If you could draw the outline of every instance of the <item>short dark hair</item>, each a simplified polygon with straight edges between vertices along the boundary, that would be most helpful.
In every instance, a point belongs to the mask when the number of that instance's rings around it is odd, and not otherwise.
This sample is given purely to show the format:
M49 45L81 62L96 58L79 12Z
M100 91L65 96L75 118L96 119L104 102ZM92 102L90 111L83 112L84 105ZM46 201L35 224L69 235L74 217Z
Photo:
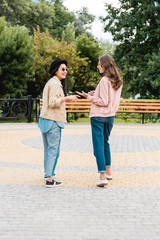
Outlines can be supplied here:
M55 76L55 74L58 70L61 64L65 64L67 67L67 61L65 60L60 59L62 58L58 58L54 60L51 64L49 72L51 75L51 77Z

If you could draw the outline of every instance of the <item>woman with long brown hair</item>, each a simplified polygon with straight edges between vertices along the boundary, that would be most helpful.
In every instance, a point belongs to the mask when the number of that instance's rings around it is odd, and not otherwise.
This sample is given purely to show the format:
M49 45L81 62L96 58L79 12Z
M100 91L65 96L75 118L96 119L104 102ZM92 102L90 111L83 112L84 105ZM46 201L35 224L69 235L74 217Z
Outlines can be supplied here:
M111 131L113 126L114 118L119 106L120 99L123 82L122 78L120 76L118 69L114 60L111 56L107 55L99 56L98 68L100 73L104 75L97 86L95 90L90 92L86 93L82 91L82 93L78 92L77 93L82 96L87 98L92 101L90 113L92 133L92 138L94 153L96 159L98 170L100 174L100 179L96 186L103 187L108 184L108 180L112 180L111 169L111 157L109 139Z

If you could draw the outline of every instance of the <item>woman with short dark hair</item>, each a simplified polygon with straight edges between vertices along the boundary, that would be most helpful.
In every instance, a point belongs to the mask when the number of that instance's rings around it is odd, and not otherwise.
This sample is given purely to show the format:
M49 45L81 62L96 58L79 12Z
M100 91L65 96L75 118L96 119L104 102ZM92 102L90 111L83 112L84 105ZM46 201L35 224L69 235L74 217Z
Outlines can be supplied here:
M44 170L46 182L46 187L52 187L56 185L61 185L61 182L55 181L54 177L54 173L59 155L60 150L61 134L61 129L63 128L66 121L66 117L65 102L68 101L78 101L77 95L65 96L64 92L65 88L61 81L65 82L66 76L68 71L67 66L67 61L63 60L59 58L51 63L50 71L51 77L44 87L43 92L43 105L39 120L39 126L42 133L43 142L44 148Z

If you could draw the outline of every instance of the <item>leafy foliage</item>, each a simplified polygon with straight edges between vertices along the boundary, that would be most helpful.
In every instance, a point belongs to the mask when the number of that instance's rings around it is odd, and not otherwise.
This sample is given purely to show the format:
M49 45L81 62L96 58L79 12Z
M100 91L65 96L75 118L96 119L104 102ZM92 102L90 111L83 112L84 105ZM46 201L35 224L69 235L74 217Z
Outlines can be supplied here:
M53 26L50 30L51 35L59 40L61 40L63 37L65 40L69 40L64 37L68 34L68 29L72 35L72 41L75 41L75 37L88 32L86 31L91 28L91 25L95 18L94 15L93 15L89 13L87 8L83 8L76 12L76 14L72 13L74 12L69 12L69 11L65 6L64 8L63 1L61 0L52 0L53 5L55 13L55 18L53 22ZM88 35L92 35L90 34L88 33Z
M32 35L35 28L36 29L38 25L43 33L47 29L48 29L52 37L60 40L63 38L69 42L75 41L75 37L81 34L86 32L87 30L91 28L91 24L94 20L95 17L91 14L89 14L87 8L82 8L81 10L77 11L76 15L68 10L63 4L63 0L54 0L50 1L44 0L39 1L27 0L11 0L13 1L7 0L1 0L0 5L0 17L5 16L7 22L11 23L13 25L19 25L24 26L28 28ZM68 32L69 29L69 34ZM71 38L72 35L72 40Z
M64 39L67 43L71 43L75 42L75 28L73 24L74 23L69 23L65 30L64 31L62 35L63 41Z
M76 37L82 34L86 33L89 35L92 35L88 33L87 32L87 30L91 29L91 25L93 22L95 18L96 17L88 12L88 8L84 7L83 7L78 11L76 13L76 17L74 21L74 24L76 32L75 33Z
M69 24L73 22L75 19L75 15L67 10L62 3L62 0L56 0L52 1L52 2L55 14L55 19L54 19L52 27L50 28L50 32L53 38L58 38L56 39L61 40L63 37L64 32Z
M115 59L119 65L123 72L124 76L124 80L125 92L129 94L134 96L138 93L140 93L141 97L148 98L160 98L160 79L159 75L160 51L160 6L159 1L149 0L144 1L142 0L120 0L121 7L116 8L106 3L106 8L107 16L103 20L105 23L105 31L108 31L112 33L114 41L117 41L119 44L116 49L115 54Z
M50 0L52 1L42 0L37 1L31 0L11 0L0 0L0 16L5 16L7 23L11 25L7 27L3 20L0 25L2 48L0 52L3 59L0 66L1 86L3 86L3 94L11 96L30 94L34 97L41 95L44 86L49 77L49 70L50 64L54 59L58 57L66 59L69 65L69 74L67 75L68 85L68 91L83 90L87 91L95 88L100 78L97 68L98 57L103 54L107 46L107 42L100 46L98 41L88 32L95 17L89 13L87 8L83 8L76 12L75 14L67 9L63 4L63 0ZM11 66L11 62L16 59L17 71ZM23 78L20 69L24 69ZM34 39L34 43L32 43L32 37L29 37L29 33ZM110 45L107 49L112 51L111 46ZM27 61L24 63L25 53ZM16 51L20 47L19 54ZM22 82L24 79L24 84L17 84ZM12 49L12 51L8 52L8 49ZM33 59L33 51L34 53L34 62ZM9 73L5 74L8 69ZM35 81L32 80L34 75ZM19 37L21 29L21 37ZM3 83L5 79L6 85ZM26 52L28 47L28 54ZM17 59L15 55L18 55Z
M107 54L108 54L113 57L116 49L116 44L114 43L112 43L107 40L101 40L99 44L101 49L102 49L102 54L101 52L102 55Z
M49 71L50 66L51 62L57 58L61 58L66 60L68 61L69 73L67 76L68 82L68 90L72 90L72 88L76 80L75 77L80 77L80 73L79 70L82 66L83 67L85 68L88 64L86 60L86 58L82 58L77 54L76 49L74 44L68 44L64 41L59 42L57 39L53 40L48 31L45 33L41 33L39 29L39 27L34 33L34 41L35 63L34 68L36 80L37 94L41 94L44 86L46 82L50 78Z
M102 50L99 45L99 44L92 36L90 37L86 34L82 34L76 38L76 44L77 50L79 53L81 57L87 57L88 59L88 67L84 70L85 69L80 69L80 71L82 71L80 79L83 79L83 85L81 85L81 82L77 81L75 85L74 84L74 89L84 90L87 91L95 88L100 78L100 74L97 72L97 68L98 58L102 51Z
M33 80L33 63L34 59L33 54L33 46L32 37L29 36L28 30L24 27L17 26L11 27L12 26L7 26L4 18L0 18L0 28L1 32L0 39L0 82L0 97L8 97L6 96L14 97L18 97L26 95L27 91L27 86L29 81Z
M1 0L0 7L0 16L5 16L7 22L11 23L13 25L19 25L27 27L29 29L30 33L33 33L33 31L39 24L41 31L43 31L47 28L51 28L52 27L53 19L55 18L54 11L53 7L51 6L49 2L44 1L38 2L40 3L34 2L30 0L20 0L22 1L16 0L11 0L13 1L7 0Z

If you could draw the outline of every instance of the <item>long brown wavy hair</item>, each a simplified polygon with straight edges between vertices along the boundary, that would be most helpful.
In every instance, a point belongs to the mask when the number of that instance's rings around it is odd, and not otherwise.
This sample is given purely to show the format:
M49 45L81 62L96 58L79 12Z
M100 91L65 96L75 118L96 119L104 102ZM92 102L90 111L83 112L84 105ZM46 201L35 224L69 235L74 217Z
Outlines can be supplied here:
M120 76L117 65L116 64L113 58L109 55L104 55L99 57L99 61L101 65L104 69L104 75L108 78L111 83L114 90L118 90L121 85L123 84L123 80Z

